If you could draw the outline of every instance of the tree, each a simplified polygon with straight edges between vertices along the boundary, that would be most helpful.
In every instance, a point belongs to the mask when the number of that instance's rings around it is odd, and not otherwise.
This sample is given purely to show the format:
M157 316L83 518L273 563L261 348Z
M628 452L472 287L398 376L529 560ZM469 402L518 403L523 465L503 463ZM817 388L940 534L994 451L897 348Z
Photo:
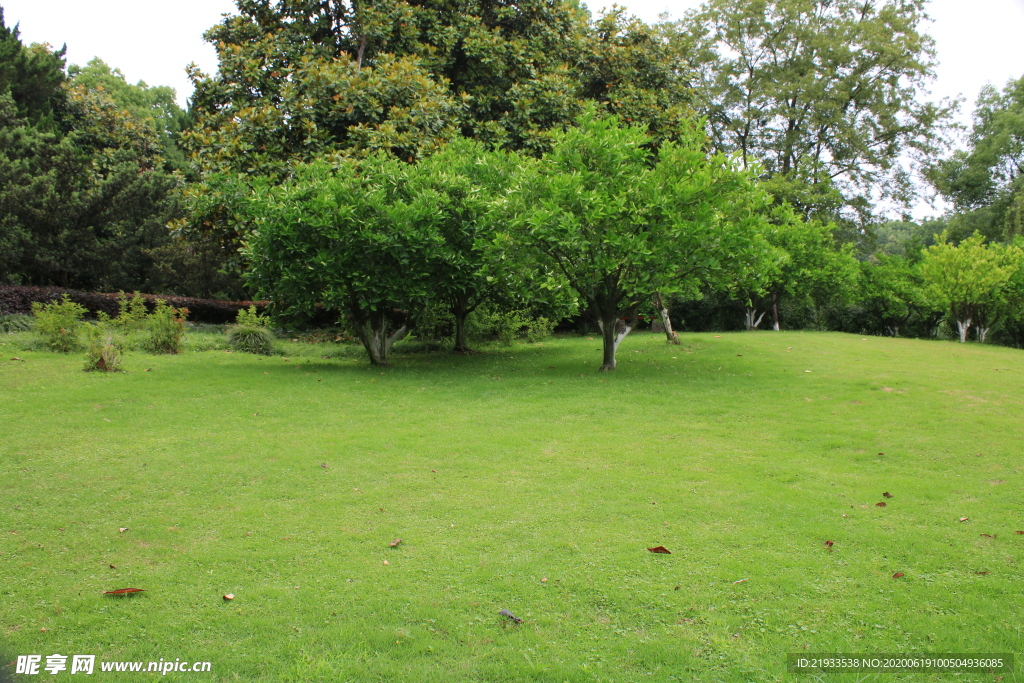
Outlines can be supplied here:
M877 254L872 259L861 262L860 279L860 291L861 303L874 328L894 337L899 337L901 328L905 328L914 315L926 312L930 306L924 295L923 283L918 271L910 260L899 255Z
M761 210L767 197L756 188L749 174L736 168L732 160L720 154L708 156L704 150L704 135L694 124L680 142L667 142L653 153L650 138L642 128L621 126L616 117L601 118L593 106L576 121L578 127L555 133L552 151L536 163L525 163L515 195L505 200L513 219L513 239L521 241L562 274L587 305L601 328L604 346L602 372L616 368L615 349L637 322L637 307L656 292L666 295L681 291L695 292L704 281L722 279L734 263L749 251L763 225Z
M183 151L179 148L179 137L188 124L189 115L177 105L175 90L168 86L148 86L143 80L134 85L129 83L120 69L112 68L97 57L89 61L85 67L71 65L68 70L69 86L82 96L86 93L103 93L122 110L129 112L133 120L149 126L155 131L161 146L160 153L169 170L185 170L187 166Z
M258 227L248 239L247 254L252 263L248 282L256 291L274 301L277 315L309 315L317 305L345 313L374 365L387 365L391 345L408 334L408 311L429 297L434 265L441 258L445 243L438 227L445 197L435 192L409 193L408 175L412 167L379 152L360 160L343 161L335 169L323 161L297 167L295 177L276 186L271 178L259 180L247 203Z
M951 237L962 239L977 231L993 240L1011 239L1022 232L1024 213L1024 111L1024 77L1010 81L1001 92L990 85L984 86L977 101L972 129L968 139L968 149L955 152L951 157L935 164L929 170L929 176L935 186L954 206L957 212L951 230Z
M948 310L957 323L960 343L965 343L972 323L977 326L979 341L983 343L990 328L1006 310L1006 289L1021 263L1021 250L1014 246L987 244L983 235L976 233L958 245L951 244L944 232L939 242L926 250L921 265L921 272L929 296Z
M717 149L738 153L745 163L759 162L775 196L787 200L807 217L835 218L838 212L850 208L867 217L879 196L908 202L913 194L909 176L897 162L902 154L916 154L927 157L935 153L938 129L949 113L949 108L918 102L917 95L931 76L936 54L932 38L919 32L926 0L885 0L877 3L854 0L711 0L702 10L679 23L676 36L681 54L695 73L694 90L699 110L707 116L710 138Z
M480 141L464 138L457 138L432 155L407 169L408 184L406 191L410 197L433 193L438 199L438 213L435 218L443 245L433 266L433 296L444 303L455 321L454 352L471 353L466 333L466 318L484 302L512 297L528 289L527 283L542 281L534 268L520 260L504 259L491 246L504 218L493 210L493 202L509 190L516 167L516 158L504 152L488 152Z
M838 246L833 233L835 226L814 220L804 221L793 215L783 213L763 235L777 255L768 261L769 267L764 270L764 283L757 282L759 289L750 291L747 295L752 304L748 310L762 307L771 311L774 331L780 330L782 318L779 305L786 299L810 306L819 320L823 309L828 305L842 303L849 299L855 288L858 267L850 245ZM756 296L757 291L764 291L764 296Z
M64 61L65 48L55 51L44 45L24 46L20 40L18 26L9 29L4 22L3 8L0 6L0 93L9 93L15 105L14 117L28 121L30 125L51 130L54 124L53 117L54 110L62 103L61 87L65 80Z

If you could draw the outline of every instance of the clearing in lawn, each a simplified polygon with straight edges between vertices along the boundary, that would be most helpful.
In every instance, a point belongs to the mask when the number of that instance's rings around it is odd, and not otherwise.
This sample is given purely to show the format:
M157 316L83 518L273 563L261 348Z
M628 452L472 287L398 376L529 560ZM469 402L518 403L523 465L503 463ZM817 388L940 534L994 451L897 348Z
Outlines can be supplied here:
M169 681L787 681L786 653L1021 653L1023 514L1021 442L1024 437L1024 355L1014 349L825 333L759 333L684 335L678 347L653 334L630 335L622 345L616 372L599 374L600 339L562 338L469 356L398 353L393 369L372 368L359 356L323 358L329 347L287 342L287 358L210 351L172 356L126 355L123 374L84 373L80 357L0 347L0 475L4 484L0 506L0 679L13 672L18 655L66 655L96 654L96 667L115 661L210 661L209 673L169 673ZM948 674L867 675L867 680L948 680ZM139 680L139 675L106 673L104 680ZM959 680L993 680L993 674L963 674ZM129 586L146 592L103 595Z

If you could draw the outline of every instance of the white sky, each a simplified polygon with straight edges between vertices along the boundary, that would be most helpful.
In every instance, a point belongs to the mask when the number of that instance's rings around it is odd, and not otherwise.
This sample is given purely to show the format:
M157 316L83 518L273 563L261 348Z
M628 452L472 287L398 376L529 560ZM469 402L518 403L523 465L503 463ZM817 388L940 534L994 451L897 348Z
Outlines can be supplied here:
M0 0L7 26L19 23L24 42L45 42L58 47L66 43L68 64L86 64L94 55L122 71L132 83L142 80L151 85L169 85L175 88L182 106L192 90L184 69L193 60L207 73L217 70L214 48L202 40L202 33L219 21L222 14L235 12L233 0L178 0L174 3L139 0ZM936 39L939 63L931 98L966 96L961 121L967 122L981 87L988 81L1000 88L1010 79L1024 75L1024 52L1021 41L1024 34L1024 0L930 0L929 13L934 21L925 29ZM699 0L620 0L619 4L646 21L655 22L661 12L668 12L671 18L678 18L689 8L699 5ZM605 7L604 0L592 0L587 4L593 8Z

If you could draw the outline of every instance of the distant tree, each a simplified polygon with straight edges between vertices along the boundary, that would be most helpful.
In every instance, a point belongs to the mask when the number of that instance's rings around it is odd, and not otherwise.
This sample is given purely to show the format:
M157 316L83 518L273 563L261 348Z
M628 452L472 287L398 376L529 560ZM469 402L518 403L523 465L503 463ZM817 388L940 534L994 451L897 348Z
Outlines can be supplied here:
M53 52L45 45L22 46L15 30L8 30L0 21L0 259L0 282L29 284L52 284L82 288L138 288L150 283L153 262L146 252L168 241L166 224L178 208L174 194L177 180L163 169L161 143L156 129L120 106L102 89L66 85L62 52Z
M112 68L97 57L91 60L84 67L73 65L68 69L69 85L72 91L80 93L103 93L118 107L129 112L133 120L149 125L155 130L161 146L161 155L169 170L184 170L186 166L185 156L179 145L180 134L188 125L189 115L177 105L175 89L167 86L150 86L141 81L134 85L129 83L120 69Z
M700 111L706 115L712 142L717 149L738 153L744 162L761 164L773 195L788 201L805 215L829 219L852 209L863 218L871 214L877 195L909 202L913 193L912 182L897 160L910 153L928 158L935 153L938 129L949 109L920 101L919 94L933 73L935 50L933 40L918 30L924 15L925 0L884 0L876 3L857 0L710 0L696 13L679 22L675 36L681 57L694 72L693 90Z
M881 254L860 263L860 303L872 327L897 338L914 315L924 313L931 307L924 294L924 285L919 272L908 258L895 255Z
M979 343L984 342L990 328L1007 311L1008 287L1021 265L1020 248L987 243L983 235L976 233L957 245L951 244L944 233L939 243L928 248L921 263L921 271L928 295L939 305L945 307L957 322L960 343L966 342L970 327L976 324Z
M654 153L645 129L620 125L616 118L601 118L593 106L577 120L577 127L555 133L552 151L538 162L525 164L516 193L505 200L514 218L513 238L530 247L565 278L578 293L601 328L604 346L602 372L615 369L618 343L636 326L638 307L655 293L697 292L705 282L724 280L733 264L750 250L764 223L761 212L767 197L758 190L747 172L739 170L725 155L706 155L704 134L694 126L680 142L666 142Z
M928 174L936 187L957 209L950 227L950 238L957 242L977 231L990 240L1005 240L1024 233L1024 77L1010 81L1000 92L990 85L984 86L977 101L972 129L968 141L968 149L955 152L951 157L932 166Z

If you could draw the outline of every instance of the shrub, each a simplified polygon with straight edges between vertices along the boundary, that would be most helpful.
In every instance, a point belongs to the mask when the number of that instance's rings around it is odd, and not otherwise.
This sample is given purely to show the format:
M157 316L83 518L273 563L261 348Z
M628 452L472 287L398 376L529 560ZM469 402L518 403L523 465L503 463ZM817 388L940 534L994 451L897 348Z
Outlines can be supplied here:
M228 340L234 348L240 351L262 355L270 355L272 351L272 344L273 338L270 332L265 327L249 325L237 325L230 328L228 332Z
M240 326L270 328L271 320L269 316L259 314L255 305L250 305L248 309L244 308L239 309L236 318L236 324Z
M526 325L526 338L528 342L533 343L543 340L551 336L557 323L542 316L530 321Z
M119 311L117 316L112 322L121 332L129 332L143 329L146 325L147 311L146 300L137 292L130 298L122 292L118 300Z
M86 351L87 357L85 367L85 371L95 371L114 372L119 371L123 356L123 341L107 325L91 323L85 326L86 340Z
M70 300L65 294L60 302L52 302L48 304L37 302L32 302L32 310L35 317L35 329L43 338L50 349L59 352L68 353L78 347L78 334L82 324L82 318L87 312L84 307Z
M5 333L21 332L30 330L32 326L32 317L27 315L17 314L0 315L0 332Z
M169 306L165 300L157 298L154 310L145 320L145 330L148 336L143 343L144 348L153 353L176 354L181 352L185 333L185 319L188 313L188 308L176 308Z

